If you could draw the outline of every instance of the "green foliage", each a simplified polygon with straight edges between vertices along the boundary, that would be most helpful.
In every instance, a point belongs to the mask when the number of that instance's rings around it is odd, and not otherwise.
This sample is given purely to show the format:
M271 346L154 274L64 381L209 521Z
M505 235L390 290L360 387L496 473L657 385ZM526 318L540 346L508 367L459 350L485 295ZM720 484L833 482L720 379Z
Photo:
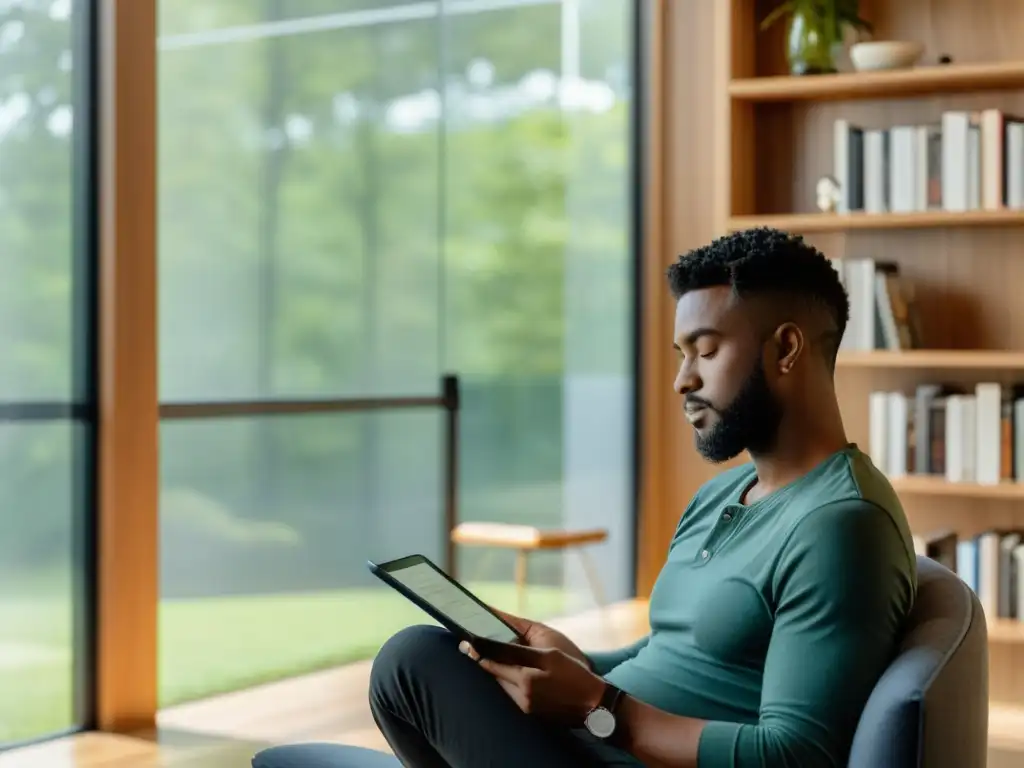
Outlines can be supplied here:
M162 546L173 546L175 542L175 529L181 529L177 535L185 541L204 541L216 546L240 547L248 549L246 555L250 557L260 556L259 548L279 548L295 546L301 542L300 536L288 525L278 521L255 521L239 519L225 506L187 489L179 489L162 494L160 502L162 529L161 540Z
M859 16L859 0L786 0L775 7L762 22L761 30L767 29L784 17L797 13L801 13L821 29L833 30L833 39L842 39L842 26L848 26L857 30L872 31L872 25Z

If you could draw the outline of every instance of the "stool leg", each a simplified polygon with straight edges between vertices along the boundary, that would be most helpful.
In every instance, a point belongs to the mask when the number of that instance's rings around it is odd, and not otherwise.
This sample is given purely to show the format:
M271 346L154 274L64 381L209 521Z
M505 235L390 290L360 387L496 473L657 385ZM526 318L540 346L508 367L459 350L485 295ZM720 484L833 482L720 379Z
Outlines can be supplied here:
M585 574L593 595L599 607L603 607L607 605L605 593L595 564L589 552L583 548L577 548Z
M518 549L516 554L515 577L517 591L518 611L520 616L525 616L526 604L527 568L527 551L524 549Z

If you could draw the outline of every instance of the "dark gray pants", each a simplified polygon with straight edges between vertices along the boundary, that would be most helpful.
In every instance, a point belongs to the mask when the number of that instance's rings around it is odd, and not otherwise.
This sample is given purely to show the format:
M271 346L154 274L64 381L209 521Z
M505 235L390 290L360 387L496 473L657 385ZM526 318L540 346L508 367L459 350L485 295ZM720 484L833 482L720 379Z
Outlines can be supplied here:
M604 744L584 730L571 730L557 727L522 712L489 673L459 651L457 639L444 629L419 625L399 632L382 647L373 664L370 687L370 707L378 726L403 765L413 768L604 768L610 766L641 766L631 755Z

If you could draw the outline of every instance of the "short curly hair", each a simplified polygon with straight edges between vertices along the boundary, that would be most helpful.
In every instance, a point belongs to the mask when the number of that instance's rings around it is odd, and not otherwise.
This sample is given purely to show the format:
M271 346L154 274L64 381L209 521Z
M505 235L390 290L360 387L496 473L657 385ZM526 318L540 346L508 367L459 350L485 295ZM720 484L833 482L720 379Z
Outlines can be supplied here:
M804 241L802 237L771 228L763 227L729 234L683 255L667 269L667 278L672 295L677 300L690 291L717 286L729 286L739 298L773 295L779 298L824 310L831 319L833 327L827 330L821 345L830 366L834 368L838 347L849 320L849 300L836 268L824 254Z

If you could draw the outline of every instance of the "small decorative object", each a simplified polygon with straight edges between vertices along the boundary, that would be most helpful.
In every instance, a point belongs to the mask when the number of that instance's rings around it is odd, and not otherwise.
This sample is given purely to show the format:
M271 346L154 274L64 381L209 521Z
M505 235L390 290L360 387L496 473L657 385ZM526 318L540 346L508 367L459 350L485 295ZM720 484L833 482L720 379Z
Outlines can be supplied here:
M913 67L923 55L924 49L923 43L915 41L871 41L857 43L851 47L850 55L854 68L858 71L875 71L901 69Z
M843 46L844 30L871 31L871 25L859 17L859 0L787 0L778 5L764 20L761 25L763 31L785 16L789 15L789 24L787 32L787 61L792 75L803 75L833 73L837 71L835 60L836 49Z
M836 179L831 176L824 176L818 180L816 187L817 203L818 208L824 213L834 213L838 209L840 194L840 187Z

